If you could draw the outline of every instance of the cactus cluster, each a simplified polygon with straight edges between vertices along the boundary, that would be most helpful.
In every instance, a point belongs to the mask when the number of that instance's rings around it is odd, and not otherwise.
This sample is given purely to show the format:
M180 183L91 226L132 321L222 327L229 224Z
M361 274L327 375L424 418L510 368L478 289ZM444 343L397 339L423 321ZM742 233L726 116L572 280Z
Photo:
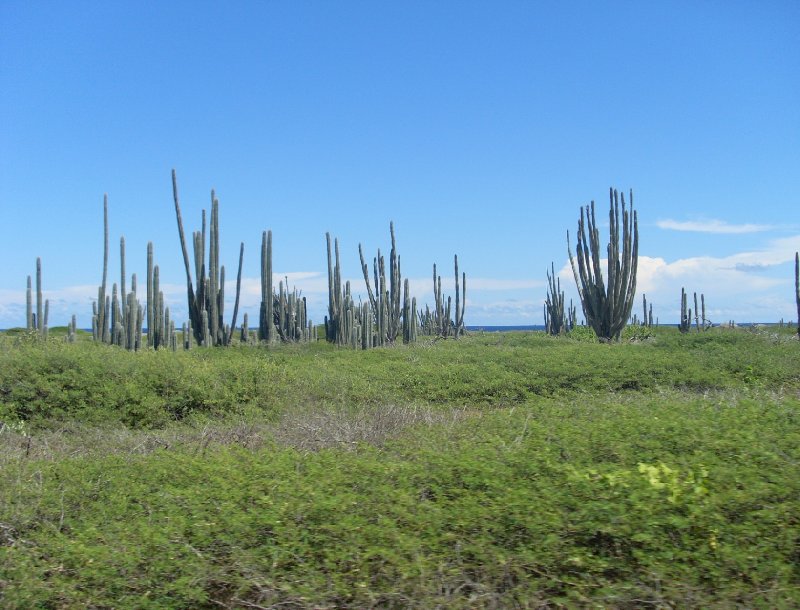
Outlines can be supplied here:
M433 285L434 303L433 310L426 304L424 312L420 311L419 316L419 324L420 334L432 336L457 338L465 334L464 317L464 312L466 300L466 278L464 273L459 279L458 257L454 254L455 296L455 309L451 312L453 305L452 299L449 295L446 300L443 295L441 277L437 273L437 265L433 264Z
M642 325L648 327L652 327L654 324L653 312L652 303L648 306L646 295L647 294L643 294L643 312Z
M418 313L416 298L411 296L408 279L402 279L393 223L390 223L391 248L388 263L379 250L373 260L372 279L360 243L359 250L361 266L367 290L368 301L363 303L354 302L349 282L342 283L338 240L334 239L327 233L328 280L329 294L328 314L325 318L325 333L327 341L337 345L365 349L394 344L400 340L404 343L415 343L420 334L455 338L465 333L464 321L466 276L462 274L459 281L458 260L455 256L456 294L454 307L451 297L444 299L441 288L441 280L434 264L434 295L436 300L433 310L427 305L424 312ZM389 278L385 275L388 266Z
M386 272L386 262L379 249L373 260L373 276L374 288L370 282L369 268L364 258L362 247L359 243L359 253L361 265L374 322L376 345L380 346L394 344L401 332L403 343L414 342L416 335L416 300L410 298L408 280L402 281L400 265L400 258L397 253L393 223L390 221L390 230L391 248L389 256L389 277L387 283ZM401 307L401 284L403 297Z
M415 342L421 326L427 334L458 338L465 333L464 318L466 295L466 274L459 276L458 257L454 258L456 299L442 295L441 280L434 265L434 309L426 308L426 315L418 315L416 298L411 295L409 281L402 279L393 223L390 223L391 250L387 261L379 250L373 260L372 279L360 243L359 252L369 300L363 303L354 301L349 281L342 285L338 239L332 247L330 234L326 234L328 251L329 305L325 323L326 339L337 345L363 349L394 344L401 340L405 343ZM134 351L145 348L177 350L180 336L165 304L152 242L147 245L147 296L143 305L138 298L136 273L131 275L130 292L127 288L125 237L120 237L120 282L109 287L108 275L109 253L109 219L107 193L103 199L103 259L102 278L93 307L92 336L95 341L118 346ZM220 263L219 203L212 189L210 220L206 223L206 210L202 211L201 229L192 233L193 257L190 261L182 219L176 173L172 170L173 200L186 277L188 316L180 334L183 349L195 346L229 346L234 338L240 298L244 243L240 248L233 317L229 326L223 320L225 269ZM308 318L306 298L295 288L289 289L288 277L274 289L272 262L272 232L264 231L262 237L261 266L261 301L258 330L250 330L247 313L238 334L240 344L316 341L316 329ZM36 310L34 314L32 282L28 276L27 323L29 329L46 337L49 302L43 301L41 287L41 261L37 259ZM68 327L67 341L76 341L77 323L74 315Z
M26 327L29 332L38 334L39 338L46 339L48 335L49 300L43 300L42 285L42 268L41 259L37 257L36 264L36 313L33 312L32 280L30 275L27 279L26 304Z
M639 319L637 314L633 314L630 320L630 324L646 327L652 327L654 323L652 304L649 305L649 310L645 293L643 296L643 318ZM655 324L658 325L656 320Z
M551 269L547 273L548 288L546 298L544 305L544 315L545 329L546 333L555 336L560 335L571 330L575 327L577 322L576 309L571 300L568 307L565 311L565 296L560 284L560 280L556 275L554 269L554 265L551 261Z
M68 322L66 341L70 343L76 342L77 338L77 321L76 316L77 315L73 314L69 323Z
M120 346L131 351L141 349L143 342L144 311L137 297L137 283L135 273L131 279L131 292L126 292L126 253L124 236L120 238L120 277L119 290L117 283L113 283L110 297L107 293L108 263L109 256L108 197L104 194L103 211L104 237L103 271L102 282L98 290L98 300L93 303L92 334L94 341ZM152 244L148 244L148 296L150 297L153 279L152 258ZM152 316L147 319L148 326L152 326ZM148 307L152 302L151 298L148 299ZM151 338L148 332L148 346ZM155 273L157 283L157 267Z
M700 295L700 307L698 307L697 292L693 293L694 307L694 318L697 332L708 330L712 325L711 321L706 316L704 293ZM688 296L683 287L681 288L681 307L679 329L681 333L686 333L691 330L692 318L692 309L688 307Z
M237 292L235 298L234 316L229 326L223 321L225 268L219 264L219 203L212 189L211 196L211 216L207 236L206 227L206 212L202 210L202 219L201 230L193 233L194 260L195 274L197 281L196 291L193 281L180 208L176 172L172 170L173 197L181 247L185 266L190 329L196 344L204 346L226 346L230 344L236 322L240 292L244 244L241 243L237 279ZM208 236L208 263L205 262L206 242Z
M282 343L308 342L315 338L313 324L307 317L307 301L295 288L289 293L288 279L279 282L279 289L276 295L273 286L272 251L272 231L263 231L262 236L261 263L261 297L258 338L271 345L278 337ZM245 332L241 337L248 337Z
M624 195L610 188L610 239L606 249L601 248L598 228L595 220L594 201L581 210L577 233L576 264L572 254L568 231L567 236L568 252L584 315L589 326L593 328L599 340L606 342L618 339L631 314L635 294L638 259L638 228L637 215L633 208L633 193L630 191L630 210L626 209ZM605 254L608 258L607 271L608 283L606 287L601 268L601 258ZM622 214L620 219L620 202Z
M795 291L797 311L798 318L797 316L798 339L800 339L800 253L796 252L795 259Z
M365 349L370 349L377 344L373 315L370 303L356 304L352 297L350 282L348 281L342 286L339 245L338 239L334 238L332 247L330 233L326 233L329 295L328 314L324 320L326 340L340 347L347 347Z

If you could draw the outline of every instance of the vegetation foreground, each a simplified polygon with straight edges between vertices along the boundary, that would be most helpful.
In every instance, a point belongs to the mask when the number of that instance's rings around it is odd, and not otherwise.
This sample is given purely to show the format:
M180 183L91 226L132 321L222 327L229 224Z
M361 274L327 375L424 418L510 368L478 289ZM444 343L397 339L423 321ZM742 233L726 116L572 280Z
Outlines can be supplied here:
M800 348L790 330L750 331L723 329L681 335L674 329L629 327L620 344L598 344L580 327L569 337L549 337L539 333L476 334L462 339L367 351L338 350L327 344L134 353L90 342L66 343L0 335L0 603L4 608L547 607L798 607L800 598Z

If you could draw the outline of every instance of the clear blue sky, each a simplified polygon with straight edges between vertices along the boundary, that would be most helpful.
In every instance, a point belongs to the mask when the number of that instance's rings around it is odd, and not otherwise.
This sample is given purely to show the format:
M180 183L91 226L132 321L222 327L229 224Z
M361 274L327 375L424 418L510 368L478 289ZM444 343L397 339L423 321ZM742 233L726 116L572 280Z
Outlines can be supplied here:
M168 303L178 321L185 319L184 275L171 196L170 170L177 169L186 230L196 229L214 187L220 201L222 260L233 277L240 243L245 241L245 311L257 312L261 230L273 230L275 271L305 290L314 320L321 322L327 305L325 231L339 237L345 273L361 291L358 243L371 255L389 247L388 223L394 220L403 271L421 302L430 301L431 264L437 262L446 278L452 277L452 254L457 253L468 282L467 324L541 324L546 270L553 261L570 296L576 295L571 273L567 273L566 231L574 236L580 207L594 199L605 216L609 186L634 191L640 234L640 285L662 323L677 321L680 288L705 293L711 320L764 321L795 319L793 259L800 242L800 5L797 1L653 2L36 2L5 0L0 5L0 327L24 325L25 282L39 255L43 260L45 295L52 300L51 325L63 324L75 312L81 327L91 326L91 301L102 276L102 194L110 197L111 280L118 280L118 239L126 236L128 268L144 286L146 243L153 240Z

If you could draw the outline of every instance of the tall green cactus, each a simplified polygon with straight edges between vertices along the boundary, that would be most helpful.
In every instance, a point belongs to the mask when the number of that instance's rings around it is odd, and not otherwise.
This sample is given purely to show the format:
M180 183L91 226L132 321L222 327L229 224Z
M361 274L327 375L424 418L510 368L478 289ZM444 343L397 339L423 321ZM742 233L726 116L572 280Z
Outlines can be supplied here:
M34 318L32 302L32 280L30 274L27 277L26 304L26 327L28 331L34 331Z
M274 342L277 336L282 343L305 342L312 340L312 324L307 318L307 301L296 288L289 293L288 280L279 282L279 290L276 296L273 286L272 251L272 231L263 231L262 236L261 263L261 294L262 298L259 313L259 340L270 344Z
M326 340L338 347L347 347L369 349L379 344L379 337L383 336L377 331L375 315L369 302L358 305L353 301L349 280L342 285L338 239L334 239L332 245L330 233L326 233L328 273L328 289L329 294L328 313L324 320Z
M180 208L176 171L172 169L173 196L180 240L186 274L189 321L197 344L207 346L216 345L225 346L230 344L235 325L241 286L241 274L243 259L243 245L241 243L234 316L230 327L223 322L225 270L219 265L220 239L218 201L212 189L211 196L211 217L208 236L208 266L205 261L206 243L206 215L203 209L201 231L193 232L194 260L195 272L197 279L197 288L194 287Z
M272 232L271 230L262 232L261 263L261 300L259 320L259 340L270 344L274 342L276 330L274 322L274 299L272 257Z
M426 305L424 313L420 312L417 316L420 330L423 335L431 335L445 338L450 337L457 338L465 334L464 319L464 314L466 299L466 275L462 272L460 281L457 254L454 258L455 288L455 307L453 311L453 299L449 296L445 299L442 288L442 278L437 273L437 265L433 263L433 294L434 298L433 311Z
M551 261L551 270L547 271L548 288L544 305L544 314L545 330L547 334L555 336L559 335L567 331L567 321L565 311L565 296L563 291L560 286L560 280L554 272L554 265Z
M102 283L98 289L98 296L96 305L93 309L93 339L96 341L110 343L111 336L109 327L110 321L110 307L107 292L107 283L109 248L108 207L108 196L106 192L103 199L103 215L104 237Z
M797 315L798 339L800 339L800 253L796 252L795 259L795 289L796 295Z
M33 308L32 281L31 276L27 276L26 305L26 327L28 331L38 333L39 337L46 339L48 334L49 300L43 300L42 281L42 269L41 258L37 257L36 264L36 312L34 315Z
M646 327L653 327L653 313L652 302L650 305L648 310L648 303L646 298L646 294L642 294L643 308L643 314L642 325Z
M373 270L374 290L370 283L369 269L365 261L361 244L359 244L359 252L363 274L371 307L374 315L378 345L393 344L402 330L402 318L405 307L401 307L401 290L402 284L399 255L397 254L393 224L390 221L390 228L391 248L389 258L389 280L387 284L386 275L386 262L379 249L377 255L373 260Z
M682 286L681 293L681 303L679 327L679 331L682 333L688 333L691 327L692 309L687 307L687 294Z
M455 308L454 331L454 337L458 338L466 333L464 322L464 314L466 302L466 277L465 272L462 272L461 279L461 294L459 297L459 276L458 257L454 254L455 295Z
M612 188L610 192L610 239L605 252L601 249L599 235L595 219L594 202L582 209L578 226L576 255L578 260L576 266L567 234L568 253L585 318L600 340L606 342L618 339L630 316L635 295L638 258L638 228L637 215L633 208L633 195L630 191L630 211L626 210L625 197ZM609 258L607 267L608 283L607 289L601 269L601 257L605 254ZM622 209L622 217L620 220L620 202ZM620 221L622 230L620 237Z

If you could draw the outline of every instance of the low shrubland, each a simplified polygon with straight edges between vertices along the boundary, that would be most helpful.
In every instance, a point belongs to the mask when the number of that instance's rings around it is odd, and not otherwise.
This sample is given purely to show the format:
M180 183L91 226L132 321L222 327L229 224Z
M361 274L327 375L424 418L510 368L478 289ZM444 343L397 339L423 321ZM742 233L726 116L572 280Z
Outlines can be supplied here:
M796 607L800 600L800 352L790 333L723 330L681 335L674 329L631 330L621 344L596 344L578 330L571 338L528 333L476 334L456 342L440 341L367 352L336 350L327 345L131 353L101 345L29 342L8 336L0 344L0 601L4 607L78 608L329 607Z

